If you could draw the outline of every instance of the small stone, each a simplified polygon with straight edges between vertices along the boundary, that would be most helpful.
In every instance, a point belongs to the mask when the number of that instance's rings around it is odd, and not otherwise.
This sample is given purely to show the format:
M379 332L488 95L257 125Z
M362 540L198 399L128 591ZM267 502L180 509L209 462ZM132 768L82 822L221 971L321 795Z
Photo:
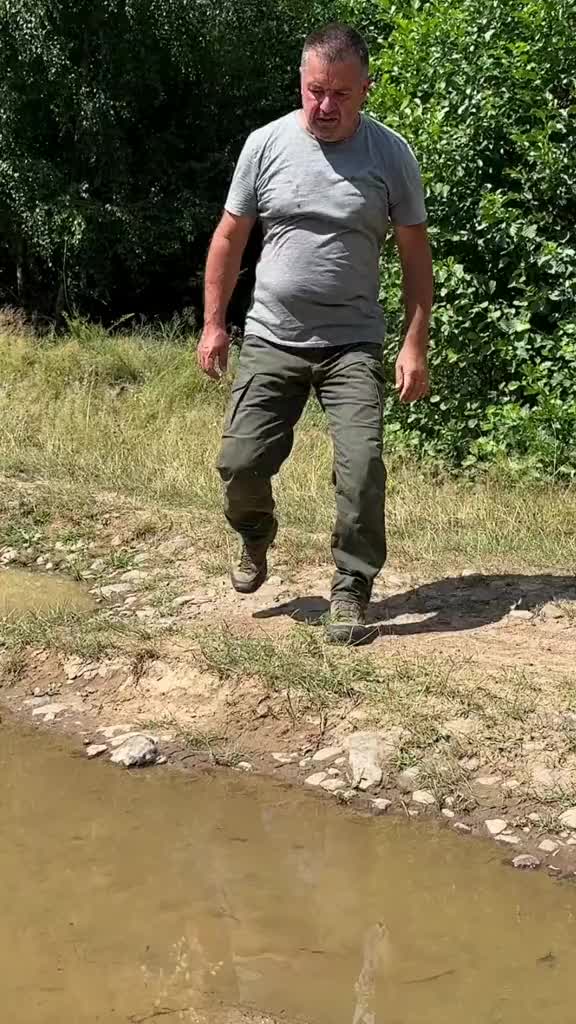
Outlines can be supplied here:
M156 761L156 765L162 765L167 764L168 758L164 755L162 755L158 757Z
M392 805L392 801L385 798L378 798L371 801L371 805L374 810L377 814L382 814L387 812Z
M563 831L561 832L560 833L560 838L565 839L567 839L569 836L569 832Z
M528 819L535 823L540 823L542 819L540 815L534 812L533 812L528 815Z
M268 586L275 587L282 586L283 582L282 578L278 575L273 575L268 578L267 582Z
M566 826L567 828L576 829L576 807L567 810L560 815L559 819L562 825Z
M508 827L508 822L503 819L499 819L488 819L485 821L485 825L490 835L497 836L504 832Z
M149 737L142 734L134 734L123 741L115 750L110 759L113 763L122 765L128 768L141 767L152 764L156 761L158 754L158 750L155 742Z
M412 766L402 771L397 778L397 786L404 792L411 792L417 787L417 780L421 773L420 767Z
M455 822L452 826L453 829L463 833L468 833L472 832L472 828L464 823L460 822Z
M515 857L512 862L514 868L522 870L534 870L540 867L540 862L538 858L529 854L522 854Z
M339 800L347 803L353 800L357 795L356 790L350 788L343 791L339 791L337 795Z
M467 718L459 717L444 722L441 728L443 736L456 739L467 738L471 736L477 731L478 723L472 718Z
M558 620L566 617L565 611L557 604L553 602L548 602L542 606L539 612L539 617L544 620Z
M336 766L342 767L342 766L346 765L347 761L346 757L342 756L342 757L337 758L335 762L334 762Z
M327 771L328 775L335 777L340 777L340 773L339 769L335 768L329 768Z
M412 800L416 803L423 805L430 806L436 803L436 799L433 794L428 791L420 790L416 790L412 795Z
M499 775L493 775L489 776L482 776L475 779L475 784L485 787L491 787L497 785L501 782L502 777Z
M502 789L509 791L512 791L516 789L521 785L519 781L515 779L507 779L502 784Z
M122 581L131 583L136 582L142 582L148 580L151 575L150 573L139 569L132 569L122 574L121 579Z
M129 592L132 588L130 583L118 582L120 583L110 584L106 585L100 588L96 588L96 592L105 597L111 597Z
M572 846L576 845L576 838L568 838L566 841L566 845L571 846Z
M495 837L497 842L503 842L510 845L518 845L521 841L519 837L511 835L505 834L507 835L502 834Z
M478 571L473 569L464 569L461 573L462 578L463 577L471 577L476 576L478 575Z
M237 768L242 771L249 772L253 770L253 766L250 762L244 761L238 762Z
M559 843L549 839L545 839L540 843L538 848L542 851L546 853L555 853L559 848Z
M533 613L527 609L512 609L509 613L509 619L516 621L527 621L533 619Z
M324 782L320 783L320 787L325 790L331 792L336 792L345 788L346 788L346 783L342 779L328 778Z
M10 564L18 560L18 550L10 548L5 550L1 558L2 563L6 564ZM37 564L43 564L37 561Z
M307 785L314 787L319 787L327 778L327 772L318 772L308 777L305 781Z
M342 747L329 746L319 749L312 757L312 761L315 763L322 763L333 759L342 753Z
M174 609L178 609L188 604L197 603L198 601L198 595L193 593L182 595L176 598L172 602L172 606Z
M455 817L455 812L449 808L444 807L441 812L444 817L451 819Z
M306 768L310 766L311 762L311 758L309 757L304 757L304 758L300 760L299 765L302 768Z
M86 748L86 754L88 758L93 758L97 757L106 752L108 748L106 744L89 744Z
M47 703L33 709L32 714L34 716L46 716L49 720L53 720L57 715L69 709L69 705L56 703Z
M463 769L471 773L478 770L480 766L480 760L476 757L471 757L469 758L463 759L460 763Z
M274 752L270 755L277 763L282 764L289 764L294 762L296 755L279 752Z
M455 798L451 796L449 796L445 798L444 803L446 807L451 808L454 806L455 802Z

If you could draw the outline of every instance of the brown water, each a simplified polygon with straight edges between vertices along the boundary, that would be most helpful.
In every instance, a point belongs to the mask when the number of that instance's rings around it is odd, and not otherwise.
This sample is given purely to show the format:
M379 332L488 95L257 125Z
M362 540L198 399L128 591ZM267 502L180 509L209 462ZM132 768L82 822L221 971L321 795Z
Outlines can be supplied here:
M40 612L60 608L75 610L90 610L94 605L86 590L79 584L72 580L46 573L35 573L22 569L0 569L0 617L19 615L28 612Z
M362 820L334 803L245 776L190 777L158 769L131 773L73 756L60 741L0 726L0 993L5 1024L69 1024L165 1021L219 1024L263 1020L258 1014L315 1024L566 1024L574 1018L576 923L576 891L541 876L525 875L499 865L501 854L493 845L463 840L424 825L387 819ZM240 1016L224 1008L237 1006L256 1010Z

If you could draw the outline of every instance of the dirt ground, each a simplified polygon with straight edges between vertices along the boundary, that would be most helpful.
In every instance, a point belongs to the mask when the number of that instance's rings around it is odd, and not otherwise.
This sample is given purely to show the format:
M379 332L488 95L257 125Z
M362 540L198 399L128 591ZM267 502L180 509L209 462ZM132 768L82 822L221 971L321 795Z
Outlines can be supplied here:
M379 630L369 647L343 651L323 645L321 623L328 606L330 565L291 567L281 544L273 556L269 579L256 595L240 598L231 589L221 563L214 566L201 542L138 509L109 507L104 499L87 532L62 514L25 529L13 530L16 506L6 513L0 559L3 569L40 573L46 581L73 576L94 601L94 611L5 618L0 699L6 708L52 728L67 729L108 756L116 736L135 731L152 736L163 759L178 767L222 766L232 770L271 773L314 786L324 798L346 800L364 811L440 816L461 834L492 833L504 858L566 876L576 873L576 577L532 571L486 575L475 568L429 580L390 566L377 586L370 614ZM355 784L349 736L368 733L378 737L382 779L366 787Z

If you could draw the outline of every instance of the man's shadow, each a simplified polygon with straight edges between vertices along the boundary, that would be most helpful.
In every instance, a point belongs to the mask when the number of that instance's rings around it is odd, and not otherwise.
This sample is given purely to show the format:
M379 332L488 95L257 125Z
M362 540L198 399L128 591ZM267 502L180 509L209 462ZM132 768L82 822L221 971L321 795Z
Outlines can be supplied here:
M374 602L370 605L368 621L378 627L374 635L394 635L398 636L459 631L473 629L500 621L513 609L533 612L549 602L576 601L576 576L502 574L476 574L478 575L449 577L409 589ZM300 598L256 612L254 618L265 619L285 616L312 625L319 625L329 610L329 603L323 597L310 596ZM418 621L395 621L404 616L423 616Z

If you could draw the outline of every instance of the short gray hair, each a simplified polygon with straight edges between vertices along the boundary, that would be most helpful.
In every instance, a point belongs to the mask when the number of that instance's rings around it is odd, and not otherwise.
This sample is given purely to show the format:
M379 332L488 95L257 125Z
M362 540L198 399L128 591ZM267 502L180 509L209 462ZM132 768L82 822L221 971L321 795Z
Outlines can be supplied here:
M309 34L304 43L302 54L302 65L310 52L314 51L331 64L347 60L351 57L356 57L365 71L369 71L369 54L368 47L363 37L351 26L336 21L323 26Z

